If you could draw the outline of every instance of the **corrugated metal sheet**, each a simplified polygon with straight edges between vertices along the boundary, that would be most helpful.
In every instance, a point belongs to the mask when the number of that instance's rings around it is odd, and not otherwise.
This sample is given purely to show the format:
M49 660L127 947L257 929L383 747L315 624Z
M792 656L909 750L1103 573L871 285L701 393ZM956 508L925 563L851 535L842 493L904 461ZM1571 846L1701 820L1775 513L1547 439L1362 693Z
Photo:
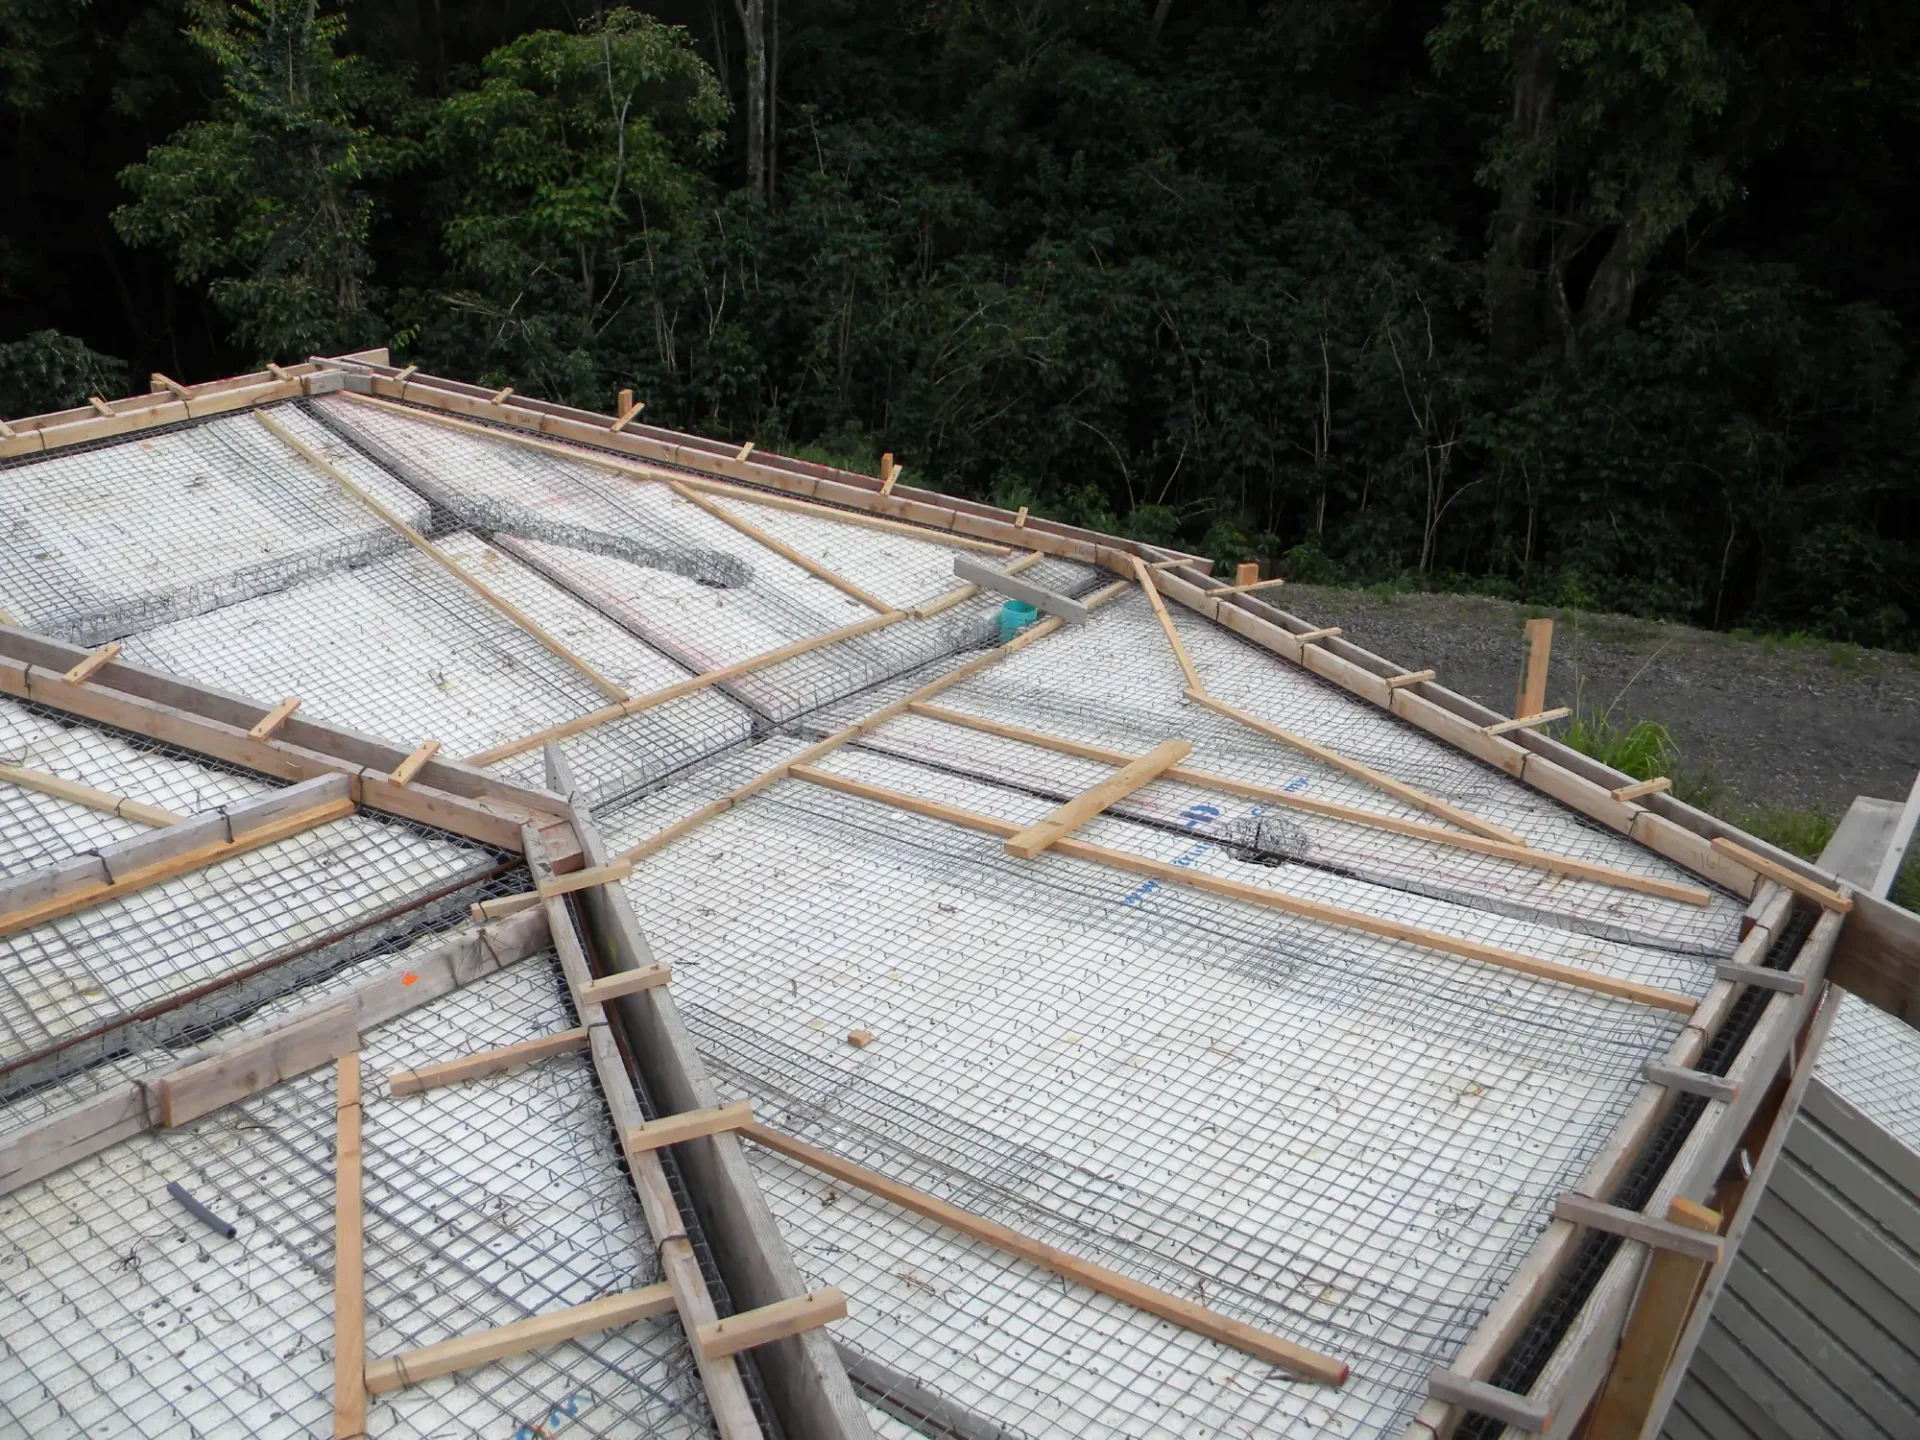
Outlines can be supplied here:
M1671 1440L1879 1440L1920 1435L1920 1158L1815 1079L1663 1432Z
M1844 1001L1804 1099L1661 1433L1669 1440L1897 1440L1920 1435L1920 1152L1920 1035L1850 997ZM1871 877L1891 838L1900 807L1863 798L1835 838L1835 873Z

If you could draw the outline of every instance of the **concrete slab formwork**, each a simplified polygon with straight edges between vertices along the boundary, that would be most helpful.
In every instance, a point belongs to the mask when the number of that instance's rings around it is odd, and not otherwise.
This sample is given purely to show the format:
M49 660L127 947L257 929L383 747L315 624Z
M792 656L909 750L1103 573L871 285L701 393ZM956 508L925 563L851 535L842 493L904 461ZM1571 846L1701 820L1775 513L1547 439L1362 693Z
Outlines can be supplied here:
M736 464L650 429L606 444L655 447L617 473L513 427L591 438L584 412L493 407L467 386L408 383L360 360L322 365L340 383L478 416L477 430L333 393L273 409L306 457L244 413L11 464L0 478L32 507L32 537L0 548L0 609L59 637L120 641L124 659L411 748L426 739L519 787L548 784L540 740L559 734L578 799L614 854L641 847L624 889L670 977L675 1010L721 1100L746 1099L772 1127L1113 1272L1350 1364L1344 1386L1317 1385L894 1207L749 1141L750 1168L807 1284L848 1293L833 1339L877 1433L986 1436L1400 1435L1536 1254L1558 1196L1585 1183L1655 1112L1642 1069L1722 1014L1746 902L1548 796L1587 782L1519 780L1176 604L1167 621L1207 695L1345 757L1327 763L1201 704L1145 596L1107 597L1101 566L1138 577L1124 542L1037 527L1025 581L1096 606L1088 621L999 650L1001 596L956 592L951 539L675 483L813 476ZM314 1433L329 1399L330 1071L270 1086L181 1129L143 1133L0 1198L0 1282L28 1322L0 1357L0 1412L39 1433ZM467 900L525 886L512 855L364 813L0 941L7 1055L69 1054L0 1106L0 1144L231 1026L317 1003L462 920ZM660 1271L587 1061L580 1054L401 1101L368 1084L365 1114L370 1351L422 1344L652 1282ZM542 1433L575 1420L607 1435L703 1433L713 1426L683 1332L668 1318L379 1399L372 1434ZM66 718L45 684L38 707L0 702L0 758L186 814L268 792L261 778ZM576 1023L565 985L545 958L489 975L362 1035L365 1076L530 1038ZM139 833L137 822L0 782L0 880ZM1177 738L1192 754L1028 861L1000 841L1108 777L1120 761ZM154 1190L177 1175L235 1204L240 1237L202 1241ZM526 618L489 603L333 482L332 465ZM358 945L319 944L303 968L277 959L351 915L381 917ZM1463 812L1557 863L1459 842ZM688 1225L713 1212L697 1165L674 1183ZM961 523L903 488L890 513ZM1564 968L1547 979L1488 962L1495 951ZM982 518L1005 566L1025 534ZM902 702L962 668L929 713ZM820 472L839 504L867 492ZM644 702L611 719L609 690Z

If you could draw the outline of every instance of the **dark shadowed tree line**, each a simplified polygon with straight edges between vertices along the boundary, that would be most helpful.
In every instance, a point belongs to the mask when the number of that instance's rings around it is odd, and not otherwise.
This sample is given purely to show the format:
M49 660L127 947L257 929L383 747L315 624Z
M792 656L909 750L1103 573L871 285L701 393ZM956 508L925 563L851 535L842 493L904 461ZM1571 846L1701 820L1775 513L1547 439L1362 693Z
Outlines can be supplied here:
M1920 12L1896 3L1689 5L1673 0L1279 0L708 0L605 11L527 0L468 5L372 0L336 8L293 0L0 0L0 92L14 202L0 222L0 412L19 414L166 373L198 379L266 359L385 343L425 368L604 408L631 385L660 422L865 465L887 448L930 483L1315 579L1471 587L1533 600L1907 647L1920 646L1920 261L1903 220L1920 150Z

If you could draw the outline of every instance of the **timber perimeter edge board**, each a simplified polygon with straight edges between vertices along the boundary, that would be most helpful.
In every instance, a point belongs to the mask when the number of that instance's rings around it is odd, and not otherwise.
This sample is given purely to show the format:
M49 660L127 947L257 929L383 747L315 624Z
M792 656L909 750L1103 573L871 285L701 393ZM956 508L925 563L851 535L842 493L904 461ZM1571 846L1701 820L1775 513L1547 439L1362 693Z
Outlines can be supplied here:
M553 830L556 868L572 870L579 862L562 797L506 782L453 760L430 760L409 783L395 784L391 773L407 759L408 751L372 737L294 714L265 739L254 739L249 731L277 707L117 660L104 665L84 683L74 685L61 678L88 650L16 628L0 626L0 693L294 783L332 773L347 776L350 797L357 805L515 852L521 850L521 826L530 821Z

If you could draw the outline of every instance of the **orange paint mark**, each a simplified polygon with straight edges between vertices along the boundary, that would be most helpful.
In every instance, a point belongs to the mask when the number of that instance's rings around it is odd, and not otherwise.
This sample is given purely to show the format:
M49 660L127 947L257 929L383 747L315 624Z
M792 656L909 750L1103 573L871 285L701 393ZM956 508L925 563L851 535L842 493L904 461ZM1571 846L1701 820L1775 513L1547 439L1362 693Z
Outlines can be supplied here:
M403 975L401 982L403 986L410 986L415 983L419 978L417 974L409 972Z

